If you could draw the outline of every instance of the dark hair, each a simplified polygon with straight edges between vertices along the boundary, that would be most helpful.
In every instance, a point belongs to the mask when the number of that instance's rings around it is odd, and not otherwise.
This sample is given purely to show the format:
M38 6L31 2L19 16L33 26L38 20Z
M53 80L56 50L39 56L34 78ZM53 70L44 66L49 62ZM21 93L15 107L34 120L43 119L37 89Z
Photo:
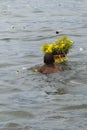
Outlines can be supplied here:
M44 56L44 63L47 64L53 64L54 63L54 59L53 54L49 53L46 53Z

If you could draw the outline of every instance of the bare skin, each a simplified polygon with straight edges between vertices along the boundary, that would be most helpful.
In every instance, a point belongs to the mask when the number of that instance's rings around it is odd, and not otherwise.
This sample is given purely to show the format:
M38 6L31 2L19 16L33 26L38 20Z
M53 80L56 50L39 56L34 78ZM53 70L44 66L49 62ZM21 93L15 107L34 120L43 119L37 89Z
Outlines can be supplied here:
M39 69L39 73L40 72L44 74L47 74L60 72L63 71L62 67L61 66L52 64L53 65L50 64L48 65L44 65Z
M39 68L38 71L39 72L44 73L42 74L47 74L60 72L63 71L62 66L61 68L60 64L57 64L56 66L53 54L49 53L46 53L44 56L44 65ZM37 72L36 70L35 72Z

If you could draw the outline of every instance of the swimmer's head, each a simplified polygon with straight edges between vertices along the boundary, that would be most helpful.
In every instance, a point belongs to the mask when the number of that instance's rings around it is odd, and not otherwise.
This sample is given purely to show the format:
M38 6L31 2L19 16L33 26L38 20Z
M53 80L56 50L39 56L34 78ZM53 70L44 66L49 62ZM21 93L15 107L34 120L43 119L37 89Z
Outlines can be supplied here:
M54 58L53 54L49 53L46 53L44 56L44 63L48 65L49 64L54 64Z

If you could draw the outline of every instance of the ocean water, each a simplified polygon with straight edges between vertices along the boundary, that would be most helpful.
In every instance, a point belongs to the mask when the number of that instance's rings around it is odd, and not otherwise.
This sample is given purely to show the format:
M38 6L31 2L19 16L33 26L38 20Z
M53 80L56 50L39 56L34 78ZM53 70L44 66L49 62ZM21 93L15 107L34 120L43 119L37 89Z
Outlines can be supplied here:
M74 130L87 130L87 79L87 58L86 60L87 52L87 0L40 0L0 0L0 130ZM38 73L32 71L27 69L33 67L43 64L43 53L40 49L40 46L44 43L51 43L59 38L64 35L66 35L75 42L72 49L68 55L68 61L66 65L64 71L56 74L45 75ZM56 34L56 31L59 31L59 34ZM19 74L16 74L16 71L19 71Z

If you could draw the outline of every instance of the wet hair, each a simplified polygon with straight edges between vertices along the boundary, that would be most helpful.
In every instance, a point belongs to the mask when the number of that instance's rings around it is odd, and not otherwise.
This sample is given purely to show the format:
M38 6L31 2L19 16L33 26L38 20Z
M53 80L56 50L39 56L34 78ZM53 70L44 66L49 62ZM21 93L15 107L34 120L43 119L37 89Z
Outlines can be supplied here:
M49 53L46 53L44 56L44 63L47 64L53 64L54 63L54 59L53 54Z

